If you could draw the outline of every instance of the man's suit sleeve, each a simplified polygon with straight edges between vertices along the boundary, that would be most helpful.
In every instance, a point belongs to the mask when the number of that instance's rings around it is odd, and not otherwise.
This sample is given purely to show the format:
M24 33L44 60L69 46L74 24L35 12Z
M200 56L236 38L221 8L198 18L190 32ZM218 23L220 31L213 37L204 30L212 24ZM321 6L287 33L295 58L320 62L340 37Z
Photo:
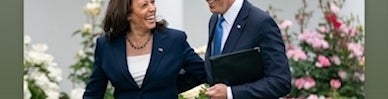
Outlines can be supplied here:
M97 39L97 40L94 58L95 60L93 68L93 72L91 76L90 75L90 80L87 85L83 96L83 99L103 99L105 92L107 84L107 77L106 77L101 65L101 47L100 49L101 43L101 38Z
M267 18L262 22L257 24L258 28L256 32L260 32L262 37L258 44L261 50L262 57L263 61L264 78L261 79L254 82L235 86L231 86L234 99L272 99L287 95L290 91L291 87L291 80L289 67L287 58L285 54L285 49L284 45L280 31L277 26L277 25L271 18Z

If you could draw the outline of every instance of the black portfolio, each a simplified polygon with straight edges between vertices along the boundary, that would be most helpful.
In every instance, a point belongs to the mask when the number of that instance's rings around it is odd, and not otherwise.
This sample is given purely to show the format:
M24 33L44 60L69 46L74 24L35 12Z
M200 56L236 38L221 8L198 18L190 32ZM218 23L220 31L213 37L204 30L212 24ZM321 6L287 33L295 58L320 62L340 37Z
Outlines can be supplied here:
M224 54L218 56L210 57L210 60L212 72L212 77L216 84L217 83L223 83L229 86L247 83L253 82L257 80L262 78L263 74L262 67L262 61L260 53L260 48L258 47L254 47L256 48L247 49Z

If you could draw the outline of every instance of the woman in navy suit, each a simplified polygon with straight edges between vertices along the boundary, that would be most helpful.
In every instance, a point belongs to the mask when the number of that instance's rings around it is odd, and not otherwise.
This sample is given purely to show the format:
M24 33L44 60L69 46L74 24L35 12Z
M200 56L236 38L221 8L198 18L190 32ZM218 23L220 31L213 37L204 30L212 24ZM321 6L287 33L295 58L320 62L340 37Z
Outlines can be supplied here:
M109 3L103 25L105 33L98 38L96 43L94 69L89 82L86 87L83 98L86 99L103 99L108 80L114 87L114 97L117 99L177 99L180 92L187 90L206 81L206 77L203 60L196 54L186 41L186 36L184 32L172 29L166 28L166 21L156 21L156 8L154 4L154 0L111 0ZM184 76L178 75L182 69L186 72ZM195 81L188 83L186 81Z

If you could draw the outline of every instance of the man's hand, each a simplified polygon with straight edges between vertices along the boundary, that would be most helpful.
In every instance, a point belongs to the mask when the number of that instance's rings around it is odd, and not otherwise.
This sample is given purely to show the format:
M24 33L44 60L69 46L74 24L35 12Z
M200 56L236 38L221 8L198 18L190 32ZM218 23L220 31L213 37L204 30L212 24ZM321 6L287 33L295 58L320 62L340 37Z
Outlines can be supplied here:
M225 84L219 83L217 84L216 84L213 86L207 89L206 93L204 94L208 95L211 99L227 99L227 86Z

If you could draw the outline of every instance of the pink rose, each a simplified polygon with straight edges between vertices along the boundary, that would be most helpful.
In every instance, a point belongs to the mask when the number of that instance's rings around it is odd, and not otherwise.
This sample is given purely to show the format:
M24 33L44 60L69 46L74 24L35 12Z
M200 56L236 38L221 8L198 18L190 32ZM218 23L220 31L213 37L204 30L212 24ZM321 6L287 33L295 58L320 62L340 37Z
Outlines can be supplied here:
M340 27L340 31L344 33L341 34L341 36L345 36L352 37L356 36L357 32L357 28L343 25Z
M330 59L334 64L339 65L341 64L341 61L339 57L337 56L333 56L331 57L330 58Z
M359 80L363 82L364 80L365 82L365 77L364 73L356 72L355 71L354 77L355 75L358 79L359 77Z
M345 71L341 70L338 72L339 77L342 79L346 79L347 77L347 73Z
M340 12L340 8L333 2L330 2L329 6L330 4L330 8L331 12L338 14Z
M329 31L329 29L324 26L320 26L318 30L323 33L328 33Z
M331 65L331 64L329 60L329 59L322 55L319 55L318 58L317 62L318 61L316 65L318 67L325 67L323 68L328 67Z
M306 99L319 99L318 96L319 95L314 94L310 94Z
M357 29L354 27L350 27L349 32L349 36L352 37L356 36L357 32Z
M329 48L328 42L324 39L325 37L326 36L322 34L317 32L318 31L314 31L308 30L306 28L306 31L305 29L301 35L299 35L299 40L300 38L302 42L303 41L312 46L313 48L318 49L325 49Z
M352 58L353 57L362 57L364 54L364 46L359 43L351 42L352 43L348 43L347 46L348 49L351 53L350 57Z
M303 88L307 90L311 89L311 88L315 87L316 83L314 79L311 77L306 77L304 78L305 82Z
M304 78L299 78L295 80L294 83L295 87L298 89L302 89L305 82Z
M344 24L339 20L338 20L336 15L332 13L327 13L329 14L325 14L325 16L326 20L330 22L333 27L334 25L334 29L339 29L341 26L342 25Z
M341 83L339 79L331 79L330 82L331 87L335 89L337 89L341 87Z
M296 79L294 82L294 84L297 89L301 89L303 88L307 90L311 89L311 88L315 87L316 83L314 79L311 77L303 77Z
M280 29L285 29L289 28L292 24L293 23L289 20L284 20L279 26Z
M303 61L307 59L307 56L305 52L300 48L296 48L292 47L292 48L287 49L286 55L287 53L288 58L290 58L296 61L302 60Z

